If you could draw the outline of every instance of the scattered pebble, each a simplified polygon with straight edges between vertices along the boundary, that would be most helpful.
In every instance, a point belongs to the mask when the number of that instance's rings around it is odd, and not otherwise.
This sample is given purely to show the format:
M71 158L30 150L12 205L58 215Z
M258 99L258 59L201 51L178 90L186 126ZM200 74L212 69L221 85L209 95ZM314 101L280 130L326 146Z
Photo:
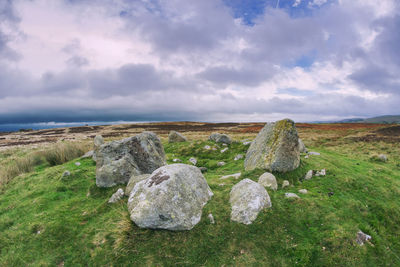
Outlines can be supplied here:
M316 176L325 176L326 174L326 169L322 169L321 171L317 171L315 175Z
M71 175L70 171L67 170L63 172L65 173L62 174L62 177L66 177Z
M229 149L227 147L223 149L219 152L223 153L227 151Z
M308 152L308 155L320 155L320 153L318 152Z
M239 160L243 158L243 155L241 154L237 154L239 155L236 155L234 159L235 161Z
M242 173L236 173L234 174L223 176L219 179L222 179L234 178L236 179L240 178L241 174Z
M181 162L183 161L177 158L176 158L172 160L174 161L172 162Z
M310 180L312 178L313 174L313 170L309 170L306 174L304 178L306 180Z
M284 180L282 184L282 188L288 187L290 184L288 180Z
M307 189L301 189L297 191L302 194L307 194L308 193Z
M285 197L288 198L300 198L297 194L293 193L285 193Z
M361 231L358 231L357 234L356 242L361 246L365 244L364 243L372 239L372 237L371 236L366 234Z
M308 159L310 157L307 155L303 157L306 159Z
M378 154L378 158L382 161L384 162L388 161L388 157L384 154L380 154L379 156Z
M328 196L330 197L334 195L334 192L330 191L332 192L328 192Z
M188 159L190 160L188 161L194 165L198 164L197 163L197 159L192 157L193 158Z
M223 162L218 162L217 165L218 166L220 167L225 165L226 163L222 161Z
M120 188L116 191L117 192L113 194L109 200L108 203L115 203L119 201L124 195L124 192L122 188Z
M212 148L208 145L207 145L203 147L205 148L203 149L209 150Z
M245 141L241 143L244 145L249 145L253 142L251 141Z
M202 172L206 172L207 170L207 168L205 167L199 167L200 171Z
M215 221L213 215L211 213L208 215L209 221L210 219L210 224L215 224Z
M82 164L79 162L75 162L76 167L77 166L80 166Z

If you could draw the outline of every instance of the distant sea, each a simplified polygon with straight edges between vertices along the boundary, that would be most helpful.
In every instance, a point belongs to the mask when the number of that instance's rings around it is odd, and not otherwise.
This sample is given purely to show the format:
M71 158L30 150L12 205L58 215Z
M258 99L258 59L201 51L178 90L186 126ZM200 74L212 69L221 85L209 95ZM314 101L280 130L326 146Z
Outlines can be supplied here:
M51 122L29 123L20 123L0 124L0 132L14 132L18 131L22 129L27 129L38 130L42 129L61 128L69 127L84 126L107 125L127 124L136 123L146 123L150 121L114 121L108 122L100 121L98 122L67 122L69 123L63 122Z

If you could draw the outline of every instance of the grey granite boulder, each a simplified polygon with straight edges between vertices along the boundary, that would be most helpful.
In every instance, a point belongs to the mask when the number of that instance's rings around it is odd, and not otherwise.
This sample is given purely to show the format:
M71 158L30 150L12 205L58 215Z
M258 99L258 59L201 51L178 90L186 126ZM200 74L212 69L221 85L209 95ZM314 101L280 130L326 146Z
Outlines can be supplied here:
M245 224L251 224L257 217L259 213L262 209L271 207L271 202L268 193L263 186L249 179L244 179L232 187L230 194L230 203L232 207L231 216L231 220Z
M256 138L251 144L247 152L244 164L246 170L252 170L258 168L270 171L287 172L296 169L300 163L300 154L298 140L298 134L294 122L288 119L286 119L273 123L267 123L263 129L259 133Z
M96 184L100 187L110 187L119 184L127 184L132 175L138 175L147 173L151 173L158 168L166 164L164 149L160 140L157 135L151 132L143 132L141 134L118 141L109 142L102 145L96 150Z
M298 139L299 145L299 149L300 153L306 153L308 152L307 149L304 144L302 140L300 138Z
M137 225L142 228L177 230L190 230L200 221L203 207L211 198L213 194L210 189L204 177L198 168L194 166L183 164L172 164L160 168L154 171L149 178L137 183L131 192L128 202L128 209L131 219Z
M168 142L171 143L179 142L183 142L187 141L187 138L180 133L175 131L170 131L168 138Z
M224 134L216 133L212 133L209 138L210 141L213 141L217 143L230 144L232 142L230 137L228 135Z
M140 175L132 175L132 176L129 181L125 189L125 195L128 196L130 195L130 193L136 184L137 183L148 178L151 174L142 174Z
M270 188L275 191L279 188L278 187L277 181L275 177L272 173L266 172L260 176L258 180L258 183L263 186L266 187Z

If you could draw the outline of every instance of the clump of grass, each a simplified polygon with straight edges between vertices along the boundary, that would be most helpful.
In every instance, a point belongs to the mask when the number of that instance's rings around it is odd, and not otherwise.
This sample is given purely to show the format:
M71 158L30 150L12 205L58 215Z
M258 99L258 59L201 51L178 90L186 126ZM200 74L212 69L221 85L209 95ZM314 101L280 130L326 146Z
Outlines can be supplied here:
M73 143L58 143L49 149L45 151L44 151L43 155L46 161L52 166L59 165L81 156L85 153L86 149L86 146L81 144Z

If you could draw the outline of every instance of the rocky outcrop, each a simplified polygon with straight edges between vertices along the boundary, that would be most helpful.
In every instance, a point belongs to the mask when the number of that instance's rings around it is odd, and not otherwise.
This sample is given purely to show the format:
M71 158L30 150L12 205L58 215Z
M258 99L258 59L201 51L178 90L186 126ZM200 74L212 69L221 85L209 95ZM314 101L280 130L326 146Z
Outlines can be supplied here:
M249 179L245 179L234 185L230 193L230 202L232 207L231 216L231 220L245 224L251 224L257 217L260 211L265 208L271 207L271 203L270 198L267 192L264 187L257 183Z
M131 192L128 202L128 210L130 214L130 218L140 227L144 228L176 230L190 230L200 221L203 207L213 195L204 177L198 168L194 166L183 164L172 164L160 168L154 171L149 178L137 183Z
M166 164L165 155L163 147L160 140L157 135L151 132L143 132L141 134L118 141L109 142L102 145L96 150L96 184L100 187L110 187L119 184L125 184L128 182L132 175L138 175L147 173L151 173L158 168Z
M187 138L180 133L175 131L170 131L168 138L168 142L170 143L183 142L187 141Z
M285 119L274 123L268 123L259 133L256 138L251 144L247 152L244 164L246 170L252 170L258 168L270 171L287 172L296 169L300 163L300 154L298 140L298 134L294 122L288 119Z
M219 143L230 144L232 142L230 137L228 135L224 134L216 133L212 133L209 138L210 141L215 141L213 142Z

